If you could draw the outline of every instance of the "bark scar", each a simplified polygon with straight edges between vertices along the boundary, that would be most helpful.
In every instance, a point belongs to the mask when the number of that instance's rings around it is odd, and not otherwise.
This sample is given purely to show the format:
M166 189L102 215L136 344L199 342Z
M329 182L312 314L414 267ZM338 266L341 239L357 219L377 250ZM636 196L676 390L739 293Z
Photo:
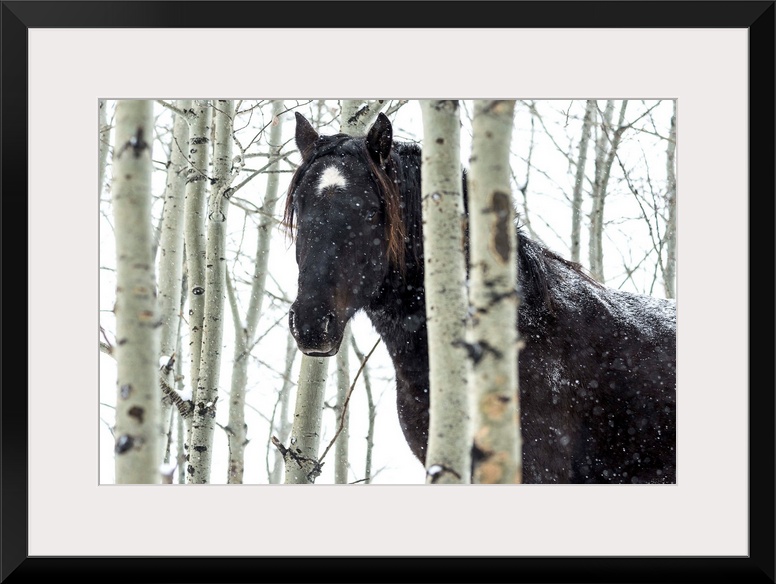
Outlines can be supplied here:
M509 207L510 203L510 197L505 193L498 191L494 191L492 198L492 211L494 214L494 219L492 232L491 247L494 252L496 257L502 264L506 264L509 258L511 245L509 225L510 211Z

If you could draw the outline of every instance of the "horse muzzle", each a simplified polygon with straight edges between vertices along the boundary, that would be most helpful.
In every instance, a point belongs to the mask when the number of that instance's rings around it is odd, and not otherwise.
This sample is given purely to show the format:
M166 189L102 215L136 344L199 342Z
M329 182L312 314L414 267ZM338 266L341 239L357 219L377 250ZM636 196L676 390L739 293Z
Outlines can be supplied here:
M314 357L327 357L335 355L338 351L341 343L344 328L334 311L319 307L302 307L296 301L289 311L289 328L297 343L299 349L306 355Z

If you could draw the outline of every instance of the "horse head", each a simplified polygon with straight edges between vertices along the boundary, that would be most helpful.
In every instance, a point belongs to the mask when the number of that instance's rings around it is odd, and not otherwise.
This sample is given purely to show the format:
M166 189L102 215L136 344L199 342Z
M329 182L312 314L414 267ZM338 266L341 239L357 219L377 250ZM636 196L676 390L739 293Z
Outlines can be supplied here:
M381 113L364 138L341 134L321 137L302 115L296 113L295 140L303 161L292 177L287 196L284 222L294 235L296 260L298 265L298 294L288 313L290 329L301 351L309 356L332 356L338 351L347 321L360 309L365 308L377 294L390 269L401 264L404 247L398 190L392 154L392 127L387 117Z

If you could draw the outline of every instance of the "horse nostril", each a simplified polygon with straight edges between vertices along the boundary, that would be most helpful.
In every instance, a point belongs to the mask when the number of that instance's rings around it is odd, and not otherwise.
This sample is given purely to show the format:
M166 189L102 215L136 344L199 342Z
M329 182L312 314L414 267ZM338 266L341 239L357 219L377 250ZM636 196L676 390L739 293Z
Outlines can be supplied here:
M330 328L330 327L334 321L334 317L335 318L333 313L329 313L323 317L323 329L324 333L328 333Z
M290 309L289 312L289 322L290 328L292 331L296 330L295 315L294 309Z

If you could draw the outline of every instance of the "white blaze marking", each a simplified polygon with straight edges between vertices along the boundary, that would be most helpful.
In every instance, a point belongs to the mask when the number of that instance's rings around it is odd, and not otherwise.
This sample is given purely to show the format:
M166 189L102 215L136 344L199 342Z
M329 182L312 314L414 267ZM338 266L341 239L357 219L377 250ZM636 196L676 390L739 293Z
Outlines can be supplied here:
M321 193L328 187L340 187L344 188L346 186L347 182L345 178L337 168L331 166L324 169L318 184L318 192Z

